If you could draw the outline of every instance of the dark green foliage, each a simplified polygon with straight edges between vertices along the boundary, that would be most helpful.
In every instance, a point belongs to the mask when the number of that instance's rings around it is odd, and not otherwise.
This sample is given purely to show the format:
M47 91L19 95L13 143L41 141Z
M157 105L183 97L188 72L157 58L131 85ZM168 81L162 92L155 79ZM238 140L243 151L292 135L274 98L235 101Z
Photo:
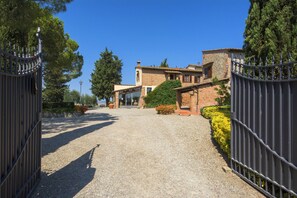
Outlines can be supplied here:
M89 96L91 95L85 94L81 96L83 97L82 98L81 101L82 99L82 104L89 106L96 106L97 104L97 99L95 95Z
M40 6L41 6L54 13L60 12L62 11L66 11L66 4L71 2L74 0L34 0L34 2L36 2L40 4Z
M214 99L218 104L219 106L226 105L231 105L231 97L230 86L228 86L225 82L221 81L220 81L215 77L213 80L213 84L218 86L220 87L214 89L217 91L218 97Z
M77 43L69 37L69 35L64 33L64 29L63 22L51 14L60 11L64 11L66 4L73 0L42 0L38 1L30 0L23 1L15 0L0 0L0 43L13 43L17 48L36 47L37 45L37 40L36 35L37 27L41 28L42 47L43 59L43 71L45 90L43 90L43 98L48 102L62 102L65 89L66 89L66 83L75 78L81 75L81 70L83 63L83 57L79 54L78 49L79 47ZM25 49L22 53L26 54Z
M45 74L44 79L45 88L43 91L43 97L45 101L52 102L62 102L64 98L64 93L67 88L66 84L73 79L78 77L82 74L81 71L83 63L83 57L79 54L78 50L79 46L74 40L70 39L66 33L65 37L66 41L64 49L60 52L56 58L49 58L49 62L45 63L44 74Z
M167 62L167 58L166 58L161 62L160 67L169 67L168 63Z
M176 88L181 87L181 82L177 80L173 80L175 81L166 81L157 87L144 98L145 104L146 102L146 107L153 108L151 107L155 107L159 105L168 105L175 104L176 102L176 91L173 89Z
M105 51L100 54L100 59L95 62L95 68L92 73L90 82L92 83L91 90L94 95L98 97L99 100L104 99L106 100L106 106L107 106L113 94L113 89L115 84L120 84L122 79L121 68L122 70L122 62L119 58L106 48Z
M64 102L69 102L80 103L80 94L77 90L73 90L71 91L68 89L66 89L64 93Z
M297 59L297 0L251 0L251 5L249 11L249 15L246 21L246 27L244 35L245 39L244 46L245 54L246 58L256 58L256 64L264 64L267 57L268 63L272 63L273 59L276 63L280 62L281 54L283 55L283 61L288 61L288 55L291 54L293 59Z

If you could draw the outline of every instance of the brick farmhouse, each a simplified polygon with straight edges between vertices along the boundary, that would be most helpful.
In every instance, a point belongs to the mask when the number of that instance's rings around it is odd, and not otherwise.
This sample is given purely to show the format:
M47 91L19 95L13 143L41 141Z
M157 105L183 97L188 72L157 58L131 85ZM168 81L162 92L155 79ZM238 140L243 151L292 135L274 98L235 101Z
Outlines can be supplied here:
M243 56L243 52L241 49L229 48L223 49L207 50L203 51L203 60L202 65L191 64L184 68L157 67L155 66L142 66L140 61L137 62L137 66L135 68L135 85L114 85L114 98L115 108L126 107L144 107L145 104L143 98L156 87L165 81L170 80L181 80L182 87L176 89L177 97L176 103L177 105L177 111L183 109L187 109L193 114L199 114L199 109L202 107L216 104L215 98L218 96L214 89L215 87L212 82L212 78L216 77L221 81L228 83L231 75L231 54Z

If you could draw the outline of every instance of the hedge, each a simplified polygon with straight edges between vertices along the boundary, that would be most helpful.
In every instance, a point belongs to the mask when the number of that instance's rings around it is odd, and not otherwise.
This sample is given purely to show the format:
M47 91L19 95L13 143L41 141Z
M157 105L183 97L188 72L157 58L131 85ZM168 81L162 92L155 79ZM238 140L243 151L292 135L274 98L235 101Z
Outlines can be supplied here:
M59 102L53 103L48 103L44 102L42 105L43 109L44 112L57 113L70 113L75 112L75 107L74 102L63 102L57 103Z
M176 91L173 89L180 87L181 87L181 82L178 80L169 80L171 81L166 81L161 84L157 87L145 97L144 96L145 106L151 108L156 107L160 105L171 105L176 104Z
M45 102L42 104L43 108L43 109L47 109L58 108L74 108L74 102L55 102L47 103Z
M201 109L201 115L208 119L211 119L211 127L213 131L213 136L214 140L218 143L220 147L228 156L230 158L231 154L231 150L230 146L231 142L231 132L230 111L230 106L211 106L209 107L205 107Z

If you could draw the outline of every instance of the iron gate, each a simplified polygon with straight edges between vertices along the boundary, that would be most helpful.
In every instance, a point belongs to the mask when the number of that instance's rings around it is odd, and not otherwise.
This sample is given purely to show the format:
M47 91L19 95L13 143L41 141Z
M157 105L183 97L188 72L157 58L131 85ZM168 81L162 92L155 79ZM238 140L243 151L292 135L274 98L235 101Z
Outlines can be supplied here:
M231 87L232 97L231 117L232 123L231 144L232 168L235 173L268 196L273 197L297 197L297 95L297 62L292 62L275 65L258 65L244 64L242 61L238 62L232 59L232 83Z
M13 197L28 197L40 179L41 155L41 119L42 101L41 97L42 81L41 42L39 35L38 37L39 43L37 49L25 48L27 49L20 49L11 45L3 45L0 49L0 150L0 198Z

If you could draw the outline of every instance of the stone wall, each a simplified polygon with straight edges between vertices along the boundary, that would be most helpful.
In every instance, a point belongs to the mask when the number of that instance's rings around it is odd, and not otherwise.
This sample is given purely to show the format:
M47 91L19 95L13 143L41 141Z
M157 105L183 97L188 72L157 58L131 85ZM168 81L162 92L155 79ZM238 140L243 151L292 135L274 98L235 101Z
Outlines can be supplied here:
M214 86L210 84L204 86L199 88L198 91L199 98L198 101L198 106L199 112L202 107L208 106L217 105L217 103L214 99L218 97L217 91L214 89L218 87L218 85Z
M142 72L142 86L157 86L166 81L166 76L163 70L145 69L143 69Z
M189 106L190 108L191 113L196 114L200 114L200 109L203 107L208 106L217 105L217 103L214 99L218 97L217 91L214 89L220 87L217 85L212 85L212 83L208 83L204 85L203 85L198 88L196 88L193 90L186 92L183 93L177 92L177 103L176 101L177 108L179 111L181 106Z
M203 76L203 82L211 82L214 77L216 77L219 79L227 78L228 76L228 69L229 65L228 58L228 54L224 51L212 52L211 50L210 52L206 51L208 52L203 52L203 65L213 62L212 67L212 77L210 78L205 78L204 73Z
M188 92L186 93L182 93L182 101L181 106L186 106L190 107L191 105L191 97L189 93Z
M203 65L213 62L212 67L212 77L210 78L205 78L204 73L203 71L202 83L203 82L211 82L213 78L217 77L220 80L226 78L230 78L231 76L231 54L234 54L234 56L239 56L239 55L243 57L243 52L239 50L221 49L217 50L203 51Z

